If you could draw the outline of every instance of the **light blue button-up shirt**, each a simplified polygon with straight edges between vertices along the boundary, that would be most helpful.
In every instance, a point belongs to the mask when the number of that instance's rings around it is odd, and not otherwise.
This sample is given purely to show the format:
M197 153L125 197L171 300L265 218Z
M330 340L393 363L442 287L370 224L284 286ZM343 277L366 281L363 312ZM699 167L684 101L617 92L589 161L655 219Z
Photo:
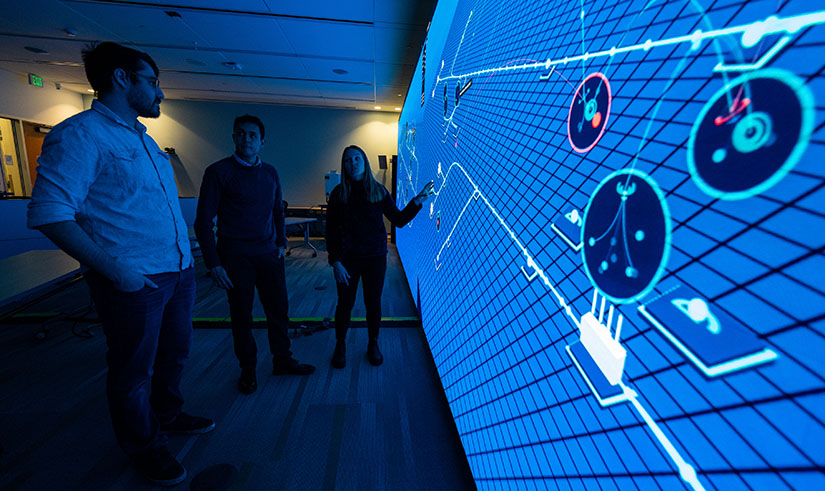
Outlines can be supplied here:
M256 167L260 165L262 161L261 160L259 156L256 156L256 160L254 163L250 163L244 160L237 155L237 153L233 153L233 158L241 165L245 167Z
M181 271L193 264L187 228L180 208L173 170L167 156L146 132L146 127L137 121L133 128L102 103L94 100L91 108L64 121L55 127L44 140L37 170L37 177L28 209L28 224L30 228L63 221L76 221L94 242L121 264L141 274L150 274Z

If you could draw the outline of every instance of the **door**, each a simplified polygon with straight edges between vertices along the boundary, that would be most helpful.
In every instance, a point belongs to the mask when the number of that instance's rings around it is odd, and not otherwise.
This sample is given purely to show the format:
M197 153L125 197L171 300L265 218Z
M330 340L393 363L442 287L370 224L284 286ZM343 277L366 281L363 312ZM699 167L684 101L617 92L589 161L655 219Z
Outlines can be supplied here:
M30 196L30 192L27 190L23 173L23 167L20 161L20 154L17 139L17 135L15 129L18 122L7 118L0 118L0 167L2 167L2 176L3 184L0 188L3 197L23 197Z
M44 138L46 134L50 130L49 126L23 121L22 123L25 148L26 148L27 170L28 170L31 184L33 187L37 174L36 168L37 166L37 160L40 155Z

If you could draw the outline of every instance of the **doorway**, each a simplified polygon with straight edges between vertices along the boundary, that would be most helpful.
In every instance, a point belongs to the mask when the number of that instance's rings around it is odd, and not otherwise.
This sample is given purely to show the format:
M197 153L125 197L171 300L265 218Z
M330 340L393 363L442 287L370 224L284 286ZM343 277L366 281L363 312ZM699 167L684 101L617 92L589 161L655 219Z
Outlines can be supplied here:
M0 118L0 197L25 197L30 196L30 191L25 178L20 156L17 130L20 122L6 118Z

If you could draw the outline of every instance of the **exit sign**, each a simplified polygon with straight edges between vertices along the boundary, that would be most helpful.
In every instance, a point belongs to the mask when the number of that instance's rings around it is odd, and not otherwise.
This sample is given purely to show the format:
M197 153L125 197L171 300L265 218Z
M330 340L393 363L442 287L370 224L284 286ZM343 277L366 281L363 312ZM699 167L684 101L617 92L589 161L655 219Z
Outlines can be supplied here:
M43 87L43 80L41 76L34 74L30 73L29 72L28 77L29 84L35 86L39 87Z

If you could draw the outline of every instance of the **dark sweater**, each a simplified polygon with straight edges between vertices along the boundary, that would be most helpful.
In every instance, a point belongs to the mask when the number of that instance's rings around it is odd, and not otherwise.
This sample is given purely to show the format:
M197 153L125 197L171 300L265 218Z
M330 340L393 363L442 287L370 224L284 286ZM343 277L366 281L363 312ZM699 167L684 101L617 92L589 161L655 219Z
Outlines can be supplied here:
M388 191L382 186L384 199L376 203L367 202L364 187L357 183L351 186L351 194L347 204L341 201L342 185L336 186L331 193L327 208L326 243L330 264L351 257L357 258L387 255L387 234L382 216L386 216L395 227L402 227L411 221L422 207L411 200L402 211L397 208Z
M221 265L217 250L228 253L255 255L273 252L278 246L285 247L286 242L282 193L278 174L274 167L265 163L252 167L244 167L231 156L211 165L206 169L201 186L194 229L207 267L212 268ZM213 220L217 214L217 247L213 230Z

